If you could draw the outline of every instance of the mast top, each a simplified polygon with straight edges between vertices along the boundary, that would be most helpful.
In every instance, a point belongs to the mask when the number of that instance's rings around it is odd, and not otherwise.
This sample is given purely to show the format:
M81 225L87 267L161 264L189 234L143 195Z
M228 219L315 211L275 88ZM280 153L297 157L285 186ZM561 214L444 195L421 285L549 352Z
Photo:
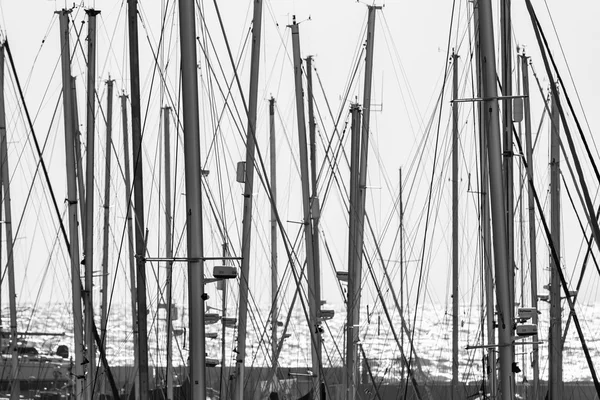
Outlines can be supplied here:
M88 16L95 16L101 13L101 12L102 11L98 10L92 8L90 8L85 10L86 14L88 14Z
M73 9L73 8L68 9L64 8L63 9L55 11L55 14L70 14Z

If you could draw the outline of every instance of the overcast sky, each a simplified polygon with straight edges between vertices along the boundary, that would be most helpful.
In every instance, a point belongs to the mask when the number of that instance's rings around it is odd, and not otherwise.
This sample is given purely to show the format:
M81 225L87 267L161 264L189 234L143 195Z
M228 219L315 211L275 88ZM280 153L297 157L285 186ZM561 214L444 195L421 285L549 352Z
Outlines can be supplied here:
M429 1L386 1L378 17L376 36L376 69L373 80L374 100L382 108L372 120L372 130L378 131L373 140L381 149L378 157L369 159L375 171L368 184L380 193L372 195L379 203L371 206L372 217L377 232L381 233L393 214L393 202L398 190L397 171L413 162L417 145L438 96L447 63L447 47L455 48L465 64L469 58L468 49L466 1L455 1L455 18L451 25L453 2L446 0ZM300 23L302 55L313 55L318 73L335 115L350 105L340 103L362 42L367 12L366 4L349 0L266 1L264 12L264 35L259 112L266 114L268 97L275 96L283 119L294 121L291 62L286 54L292 54L288 25L294 14ZM47 131L59 132L63 126L57 122L50 128L51 113L60 92L58 21L53 12L65 5L57 1L0 1L0 27L10 43L21 81L29 82L25 98L36 116L36 129L45 135ZM592 131L600 124L597 117L599 80L597 72L600 33L597 21L600 6L596 1L568 1L533 1L552 46L558 44L548 15L550 11ZM101 12L99 22L98 91L103 93L105 80L110 76L115 79L117 92L129 92L126 14L126 5L119 1L103 1L95 4L89 2L73 10L77 30L81 28L83 8L96 6ZM227 2L218 2L234 57L238 56L245 42L252 14L252 2ZM142 90L149 90L152 70L147 42L158 43L160 12L159 1L141 2L140 42L142 57ZM523 2L514 2L513 42L525 47L543 84L547 84L528 18ZM448 264L448 241L434 245L433 252L444 261L430 270L428 277L433 300L447 302ZM325 226L324 233L339 248L333 250L340 270L345 269L346 243L333 237L345 235L345 227ZM207 22L218 46L223 45L212 2L205 2ZM167 26L169 32L166 59L175 61L178 51L176 27ZM60 158L63 142L54 139L52 171L59 177L63 164ZM301 219L301 210L293 200L287 199L285 219L293 220ZM80 50L73 65L73 73L81 83L85 81L85 68ZM573 249L564 260L566 265L577 262L581 238L567 245ZM245 50L240 75L246 91L247 85L249 50ZM351 92L349 101L362 98L362 76ZM225 47L217 49L219 60L227 71L230 65ZM558 46L553 48L565 80L568 72ZM332 302L340 302L339 291L323 290L325 298ZM333 270L323 271L325 284L334 287ZM295 150L295 124L286 128L291 141L290 148ZM66 196L64 187L60 184L55 188L59 202ZM321 102L325 122L330 128L332 121ZM259 286L267 275L264 270L254 283ZM384 258L396 253L389 242ZM169 81L176 99L177 79ZM115 243L120 243L121 231L115 230ZM98 177L98 194L102 191L103 178ZM154 157L154 148L147 147L149 159ZM218 248L207 246L207 253L219 252ZM104 146L102 133L95 146ZM148 125L157 124L156 119L148 118ZM208 139L203 144L203 149L211 147ZM281 192L298 190L285 186ZM533 112L539 117L543 111L539 108ZM98 240L95 246L98 252L102 243ZM293 233L298 227L287 225ZM259 123L266 129L266 119ZM159 241L161 235L155 234L154 240ZM167 2L172 10L175 3ZM574 97L573 87L568 88Z

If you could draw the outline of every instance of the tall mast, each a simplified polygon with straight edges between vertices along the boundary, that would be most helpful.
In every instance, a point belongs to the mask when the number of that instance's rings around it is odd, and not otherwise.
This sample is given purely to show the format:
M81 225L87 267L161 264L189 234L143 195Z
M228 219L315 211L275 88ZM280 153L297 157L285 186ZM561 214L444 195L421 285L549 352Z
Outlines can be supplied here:
M221 370L219 398L224 399L228 398L228 382L229 378L227 374L225 374L226 364L226 325L223 317L221 318ZM221 308L222 312L222 316L226 318L227 312L227 279L222 279L217 282L217 289L222 290L222 304ZM229 255L229 251L228 244L226 241L223 245L223 256L225 260Z
M402 167L399 170L399 249L400 291L399 289L400 297L399 312L401 321L404 321L404 250L403 245L404 239L403 234L404 226L403 228L404 220L403 200L402 185ZM403 352L404 350L404 330L400 329L400 344ZM402 362L401 367L401 382L403 382L405 365ZM404 387L400 388L404 391Z
M104 213L102 265L102 287L101 320L101 341L105 349L106 337L107 318L108 306L108 259L109 237L109 212L111 199L110 196L110 176L112 149L112 112L113 90L113 82L110 78L106 81L107 89L107 108L106 131L105 171L104 194Z
M89 381L86 387L88 399L93 399L96 379L95 345L93 334L94 313L93 306L93 261L94 255L93 248L94 194L95 186L93 182L95 173L94 169L95 145L95 113L96 35L96 15L100 12L89 8L86 12L88 16L87 83L87 103L86 112L87 118L86 131L87 135L86 146L86 199L84 252L85 270L85 291L84 295L85 313L85 337L88 363L88 375Z
M487 130L488 163L489 167L492 226L493 230L494 260L496 281L497 311L498 324L501 400L512 400L514 396L514 380L512 369L514 346L512 341L513 325L511 318L511 313L509 277L509 263L506 244L507 233L506 228L506 211L503 193L502 165L500 140L498 96L496 82L496 69L494 49L493 26L493 20L490 0L479 0L479 23L483 84L482 98L485 112L484 119L488 121Z
M277 167L276 162L276 145L274 113L275 99L272 97L269 101L270 153L270 176L272 203L271 212L271 292L272 306L271 319L272 333L271 337L272 355L272 367L276 366L277 361L276 357L278 336L278 327L277 323L279 315L277 294L278 290L278 269L277 262L278 258L277 251L277 217L276 213L277 185L276 171Z
M173 330L172 325L173 316L172 313L172 283L173 255L172 232L171 195L170 134L170 107L163 107L164 138L165 176L165 230L166 252L167 263L166 294L167 299L166 312L167 318L166 322L167 330L166 357L167 400L171 400L174 398L173 389L172 337Z
M128 124L127 111L127 95L120 95L121 101L122 123L123 127L124 159L124 169L126 193L126 210L128 245L128 253L130 280L131 287L130 292L132 319L132 334L134 353L134 384L135 400L140 400L140 377L138 368L139 362L139 330L137 321L137 306L136 271L134 241L132 213L131 206L131 185L129 151Z
M487 372L489 384L489 390L492 395L492 399L496 395L498 388L498 376L496 371L497 359L497 352L494 347L496 343L496 329L494 291L494 280L492 240L491 218L490 211L490 191L488 161L488 142L487 129L488 123L483 116L483 111L480 105L480 122L481 170L481 204L483 248L482 264L483 264L485 284L485 298L487 337L487 343L490 347L487 352Z
M257 100L260 58L260 51L262 24L262 0L254 0L250 81L248 107L248 120L244 185L244 194L242 240L242 254L239 296L238 333L234 400L243 400L244 396L245 367L248 305L248 294L252 218L254 167L256 140L256 126Z
M453 128L452 141L452 327L452 399L459 399L459 383L458 376L459 372L458 330L458 324L459 306L458 302L459 292L459 281L458 272L459 266L458 243L458 139L458 102L455 101L458 99L458 54L452 53L453 73L453 100L455 100L452 104L452 124Z
M4 93L4 44L0 42L0 165L1 173L0 177L3 190L2 194L4 199L4 223L6 235L8 280L9 290L10 337L11 361L11 400L18 400L20 396L20 383L18 375L17 327L16 298L15 276L13 250L12 218L10 190L10 180L7 145L7 138Z
M59 14L61 37L61 57L63 92L63 103L65 134L65 154L67 178L67 190L69 225L69 233L72 289L72 302L74 325L74 347L75 358L74 362L75 388L75 399L81 399L84 385L87 384L82 365L83 359L83 320L81 302L80 262L77 208L77 188L75 176L74 140L74 131L72 115L73 108L70 93L71 82L70 59L69 28L69 10L62 9Z
M404 289L406 285L404 281L406 272L404 266L405 262L404 249L404 209L402 187L402 168L399 168L399 225L400 233L399 231L400 253L399 257L400 271L400 300L393 289L394 285L386 268L383 269L384 275L389 286L394 303L400 315L400 319L401 325L399 347L400 345L403 360L401 368L401 383L404 383L405 367L407 372L406 379L406 386L408 383L408 377L413 378L413 385L415 381L414 375L416 375L413 368L408 368L408 363L404 352L405 342L404 338L406 337L408 341L410 355L414 357L414 361L419 379L427 380L422 370L421 361L416 351L408 324L404 316L405 302L405 294ZM405 386L401 387L403 393L405 390Z
M562 379L562 353L561 292L560 276L558 270L561 266L556 264L560 258L560 247L561 243L560 232L560 142L559 134L560 124L558 108L557 104L559 100L553 93L552 98L551 121L550 171L550 196L552 245L556 252L556 258L551 256L550 261L551 277L550 282L550 323L548 348L549 352L549 369L548 384L549 388L548 399L553 400L562 399L563 384Z
M173 318L172 283L173 255L172 222L171 189L170 140L170 107L166 106L162 108L163 114L164 141L165 183L165 222L166 268L166 332L167 336L166 351L166 388L167 400L171 400L174 398L173 385L173 346L172 342L173 338ZM160 51L160 69L166 76L165 56L164 58L165 48L164 42L161 42ZM160 98L161 104L164 104L165 85L164 80L160 79ZM161 13L160 20L162 25L165 20L166 13L165 0L161 0Z
M195 5L194 0L180 0L179 5L181 60L182 70L182 84L185 176L186 196L188 271L188 288L190 343L190 367L191 399L202 399L206 397L204 313L205 307L204 282L204 274L201 177L200 146L199 109L196 48Z
M358 184L357 188L358 192L357 202L355 248L354 273L355 297L353 307L348 311L354 313L354 325L350 327L353 332L354 339L353 344L355 346L354 353L356 355L355 370L355 376L358 376L358 359L357 344L359 340L359 332L358 328L360 320L361 295L360 290L362 278L362 267L366 200L367 166L369 146L371 97L374 45L375 23L376 12L382 6L368 6L368 19L366 43L365 70L362 108L363 106L360 139L360 163L358 169ZM356 395L353 391L352 395Z
M488 125L481 103L477 101L477 109L480 137L480 161L481 179L480 186L482 246L481 256L482 268L485 283L484 287L485 319L488 346L485 369L487 373L489 390L493 399L497 392L496 353L495 345L496 341L494 315L495 311L493 275L491 258L492 254L490 217L489 180L487 138L486 134ZM483 89L482 66L479 25L479 0L474 1L474 28L477 81L477 97L481 99Z
M316 299L314 253L314 243L311 222L309 179L309 172L307 148L306 127L304 104L304 94L302 86L302 61L300 47L299 29L294 16L293 22L291 26L293 54L293 59L295 83L295 91L298 131L298 135L302 196L304 233L306 257L308 284L309 324L311 343L312 375L316 382L320 382L320 363L317 339L318 311L319 304L316 303Z
M316 145L316 124L314 114L314 104L312 74L312 56L308 56L306 60L307 84L308 94L308 117L310 160L310 172L312 192L310 196L310 209L312 225L313 257L313 279L315 308L317 313L317 317L315 321L315 345L316 359L319 363L322 358L322 338L319 318L321 305L320 258L319 233L320 205L317 190L317 168ZM318 376L318 385L319 395L324 394L325 390L324 383L320 374L320 369L317 365Z
M523 181L524 173L524 165L522 162L518 164L518 179L519 183L518 192L518 198L522 201L518 201L519 213L518 218L519 240L518 238L519 248L519 270L520 279L519 284L520 296L519 300L514 304L523 307L525 300L525 275L526 271L525 264L525 245L524 222L524 185L527 185L527 181ZM515 108L512 121L517 123L518 133L519 138L523 138L521 122L523 118L522 111L522 103L520 98L515 104ZM520 348L521 370L522 382L527 382L527 369L526 344L521 344ZM521 92L521 82L519 78L521 75L520 69L521 65L518 61L518 56L517 54L516 71L516 93L518 96ZM522 394L526 396L527 388L521 387ZM515 353L515 361L517 356ZM514 296L517 296L516 291Z
M512 108L512 99L508 96L512 96L512 57L511 34L511 0L502 0L501 13L501 28L502 82L502 95L506 97L502 102L503 132L503 168L505 184L507 231L507 242L509 277L509 295L511 307L510 312L511 320L514 319L515 294L514 275L515 270L514 265L515 256L514 235L514 181L513 144L512 137L513 133Z
M358 339L358 333L356 327L358 327L357 314L353 311L356 307L357 292L360 288L360 281L356 283L356 270L357 258L355 254L358 250L356 247L356 241L358 218L358 191L359 169L360 143L360 127L361 121L360 106L355 103L351 105L351 116L352 120L351 131L350 169L349 236L348 280L347 309L346 338L345 380L346 399L350 400L354 400L356 396L356 391L354 385L355 379L357 376L356 366L358 353L356 347L356 343Z
M524 106L525 132L525 136L527 167L527 175L529 180L533 182L533 151L531 121L529 91L528 58L525 54L521 54L521 61L522 67L521 69L523 86ZM537 309L537 255L536 234L535 211L535 200L532 187L528 184L528 208L529 230L530 266L531 305ZM537 400L539 395L539 355L538 334L532 336L533 348L532 359L533 381L533 394L532 398ZM538 317L537 312L533 314L532 323L537 326L538 322Z
M139 391L141 399L147 399L149 394L148 381L148 351L146 282L145 259L145 228L144 221L142 144L141 121L141 107L139 73L139 54L137 20L137 0L128 0L129 51L130 56L132 134L134 211L135 227L135 242L136 274L137 282L136 289L138 337L138 353Z
M72 113L74 132L74 141L76 170L76 175L79 197L79 205L81 221L81 235L84 241L86 236L85 222L85 199L86 195L85 190L84 176L81 151L81 133L79 127L79 122L77 100L77 95L76 78L72 76L71 79L72 107L73 108Z

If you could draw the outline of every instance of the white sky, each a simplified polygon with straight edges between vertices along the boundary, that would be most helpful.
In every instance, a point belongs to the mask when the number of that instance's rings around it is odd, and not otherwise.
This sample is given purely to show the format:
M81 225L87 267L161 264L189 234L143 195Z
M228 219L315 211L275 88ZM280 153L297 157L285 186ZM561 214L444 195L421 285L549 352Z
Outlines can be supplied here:
M428 1L386 1L378 18L376 38L376 66L373 98L384 107L372 120L373 140L380 148L380 159L369 156L373 170L369 184L375 194L371 210L376 232L381 233L393 212L390 204L397 195L398 168L409 165L415 157L416 144L439 92L445 66L452 2L447 0ZM366 5L349 0L265 1L263 47L259 114L266 115L268 98L272 95L277 98L279 111L288 124L286 129L292 151L297 151L290 62L283 52L292 53L287 25L294 14L300 22L302 55L314 55L316 67L334 114L349 107L339 103L353 65L355 53L360 47L366 16ZM42 1L0 1L0 26L9 40L22 83L31 80L25 94L31 111L37 115L36 130L43 137L50 130L53 143L49 159L59 203L66 195L60 176L63 172L62 112L49 130L49 122L60 91L58 23L52 12L63 6L62 2ZM592 131L598 127L597 108L599 81L597 71L600 33L597 21L600 5L592 1L547 1ZM104 82L110 74L116 81L116 91L129 92L125 18L126 6L118 1L101 1L94 5L102 11L99 22L98 91L104 100ZM219 3L234 57L239 56L252 13L251 2ZM148 49L148 40L155 44L159 36L159 1L141 2L140 8L150 39L139 24L142 56L142 91L149 90L152 69ZM450 248L448 240L433 245L433 252L440 261L429 272L429 297L434 301L446 302ZM542 60L534 57L538 54L523 2L514 2L514 41L526 46L537 72L545 83ZM335 247L332 251L340 269L345 269L346 245L345 227L324 225L324 233ZM467 43L460 40L466 28L465 1L456 1L456 12L462 19L456 20L450 47L456 47L462 62L468 60ZM284 192L296 193L293 186L284 186L284 181L295 178L282 167L280 197L285 200L285 220L297 221L302 214L292 196L286 197ZM227 72L230 65L214 15L212 2L206 2L207 20L218 47L219 59ZM171 94L176 98L177 79L172 79L177 69L177 26L169 26L170 38L170 80ZM567 216L565 231L578 234L573 243L565 240L572 250L565 255L565 264L576 263L581 237ZM324 271L324 297L331 302L339 302L339 293L334 282L332 270ZM549 24L545 1L533 2L553 45L556 41ZM85 77L82 53L80 49L72 68L81 85L79 96L81 102ZM161 227L150 227L150 250L154 256L162 251L159 244ZM267 275L264 271L253 281L258 296L263 302L269 295L268 286L260 289ZM240 75L245 92L247 84L249 51L245 50ZM149 163L158 153L155 142L150 141L145 156ZM146 212L155 215L161 213L156 196ZM220 251L217 245L207 243L205 254L212 255ZM362 99L362 74L358 86L351 95ZM96 149L103 148L104 129L98 128L101 132L96 143ZM145 91L146 101L157 110L161 103L155 98L149 100ZM256 239L259 254L264 256L266 243ZM82 19L82 8L74 11L79 29ZM158 124L156 115L148 118L148 129ZM148 165L145 178L149 182L156 178ZM292 224L287 224L292 241L298 228ZM99 176L97 193L103 192L103 177ZM118 245L122 232L117 228L113 234ZM116 102L114 124L121 124ZM95 247L98 253L102 247L99 232ZM31 286L23 297L34 295L36 291ZM203 151L211 146L209 138L203 141ZM567 75L563 61L559 61L564 79ZM238 140L232 153L239 153L241 148ZM103 176L102 163L97 162L98 174ZM241 230L231 219L231 231ZM260 223L266 232L269 217ZM326 128L331 127L331 118L326 115ZM84 123L85 117L80 106L80 123ZM264 119L258 125L266 129L268 122ZM265 209L264 197L256 202ZM473 285L472 279L468 276L463 283ZM388 244L385 254L395 254ZM97 223L101 221L99 199ZM280 243L280 261L285 257ZM469 301L470 292L466 291L464 301ZM287 151L285 140L278 142ZM539 117L541 110L539 106L534 112ZM441 207L449 206L448 202L441 201ZM241 160L232 154L232 162ZM44 294L50 296L47 285ZM597 184L590 188L594 194ZM45 257L39 264L49 262ZM464 170L463 182L468 179ZM396 218L388 222L396 225Z

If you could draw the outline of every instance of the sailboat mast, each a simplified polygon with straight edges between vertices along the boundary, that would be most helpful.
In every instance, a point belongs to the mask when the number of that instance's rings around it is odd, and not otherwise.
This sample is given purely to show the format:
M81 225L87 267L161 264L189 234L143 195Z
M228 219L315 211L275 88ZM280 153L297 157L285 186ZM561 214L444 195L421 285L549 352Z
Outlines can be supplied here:
M459 293L459 280L458 273L459 266L458 243L458 139L458 109L459 103L455 101L458 99L458 54L452 53L453 73L453 86L452 90L453 94L452 113L452 219L452 328L452 399L456 399L460 398L459 391L458 369L459 365L458 337Z
M127 96L124 94L120 96L121 102L121 107L123 131L123 141L124 169L126 193L126 216L127 224L129 269L130 277L130 294L132 318L132 336L134 352L134 384L135 400L140 400L140 379L138 367L139 363L139 348L138 344L139 332L137 321L137 305L136 272L133 227L131 204L131 185L129 151L128 124L127 111Z
M113 91L113 82L110 78L106 81L107 89L106 140L105 163L104 202L103 248L102 255L102 270L101 325L101 340L104 348L106 348L106 335L108 308L108 259L109 237L109 214L111 198L110 197L110 176L112 149L112 113Z
M352 121L350 191L349 245L348 278L346 365L346 399L353 400L356 396L355 384L358 377L358 357L357 344L359 340L360 309L363 245L366 193L367 162L373 61L373 53L375 26L375 14L377 9L382 7L368 6L368 19L366 45L365 76L364 83L362 123L359 106L355 104L351 105Z
M245 366L247 329L249 271L250 267L252 215L254 170L256 139L256 123L258 86L260 58L260 51L262 24L262 0L254 0L251 59L250 83L248 105L248 119L244 184L243 224L242 229L242 255L240 276L238 325L237 351L234 400L243 400L244 396Z
M202 399L206 397L204 315L206 295L204 293L204 269L202 215L202 205L200 147L199 108L196 47L195 2L191 0L181 0L179 4L181 61L182 69L182 85L185 177L186 198L188 270L189 327L190 331L190 369L191 399Z
M220 382L219 399L226 399L228 394L228 386L229 376L225 374L226 366L226 325L224 319L227 315L227 279L222 279L217 282L217 288L222 290L222 299L221 308L222 312L221 325L221 359ZM229 247L226 241L222 246L223 251L222 251L224 259L229 257Z
M369 145L371 98L374 46L375 22L376 12L382 6L368 6L368 19L366 43L365 69L362 108L362 118L360 138L360 163L358 169L358 177L357 218L355 244L355 257L354 283L356 290L354 304L351 312L354 312L354 325L352 328L354 332L354 346L359 342L358 330L358 326L360 322L360 317L361 295L360 290L362 279L362 267L365 219L367 168ZM357 369L355 377L358 377L358 354L356 346L354 352L357 357L355 367Z
M81 151L81 133L79 127L79 121L77 101L77 93L76 78L72 75L71 78L72 108L73 108L72 113L74 132L74 144L76 168L76 175L79 197L79 205L81 221L81 235L84 241L86 236L86 231L85 227L86 223L85 217L85 199L86 195L85 191L84 174Z
M59 12L61 39L61 57L63 92L63 102L65 133L65 154L67 178L67 190L69 225L69 233L72 289L72 302L74 325L74 347L75 358L74 362L75 388L75 399L81 399L84 385L86 380L83 370L83 320L81 302L80 260L77 209L77 189L75 175L74 140L74 134L72 114L73 108L70 88L71 82L69 33L69 10L64 9Z
M477 103L477 111L480 136L480 167L481 173L480 186L482 247L481 251L482 273L484 284L485 321L488 345L485 369L487 374L489 391L492 397L496 397L497 387L496 360L496 350L494 346L496 342L494 314L495 309L493 275L491 259L492 255L490 218L489 177L487 149L487 127L488 123L484 115L484 109L479 101ZM481 47L480 43L479 20L479 0L475 0L473 7L476 69L477 77L477 97L481 99L483 89Z
M560 100L554 95L558 90L552 94L551 123L550 166L550 198L551 220L551 232L553 247L556 252L556 257L550 257L550 268L551 274L550 285L550 327L548 341L549 358L548 395L549 400L562 399L563 386L562 377L562 345L561 284L558 269L562 267L556 263L560 261L560 248L561 242L560 231L561 227L560 220L560 140L559 136L560 124L557 102Z
M479 0L479 25L483 83L484 119L489 121L487 132L488 162L490 178L490 190L494 253L494 259L496 282L497 309L500 365L500 399L509 400L513 399L514 387L514 380L512 369L514 346L512 341L513 323L511 319L510 288L509 284L510 270L506 242L506 211L503 193L502 165L500 139L498 97L496 83L496 69L494 49L493 24L491 0Z
M312 192L310 196L310 217L312 221L313 263L313 267L314 271L313 276L314 296L315 308L317 313L315 323L315 341L316 361L322 360L322 338L320 322L319 318L321 306L321 282L319 232L320 206L317 189L317 168L316 145L316 124L314 114L314 103L312 73L312 56L307 56L306 61L307 84L308 94L308 116L309 138L310 162L310 172ZM319 383L319 395L325 394L325 388L319 371L318 385Z
M482 218L483 254L482 259L484 280L486 319L487 343L490 347L487 351L487 371L489 392L492 394L492 398L496 396L498 386L496 366L497 362L497 353L494 347L496 343L494 288L494 281L492 265L491 220L490 216L489 181L489 172L487 168L487 139L485 131L486 122L480 118L481 144L481 160L482 170L481 185L482 191L481 202Z
M514 188L513 135L512 99L510 97L512 94L512 62L511 29L511 0L502 0L501 13L501 27L502 89L502 93L505 98L502 102L503 132L503 168L505 185L507 230L507 242L509 277L510 316L512 321L514 318L515 294L515 273L514 262L515 258L514 233Z
M271 337L272 355L272 366L275 367L277 363L278 323L279 314L278 305L278 267L277 263L278 259L277 248L277 213L276 215L277 186L276 169L277 171L276 156L276 143L274 113L275 99L271 97L269 101L269 123L270 133L269 137L270 143L270 178L272 202L271 211L271 296L272 302L271 321L272 333Z
M361 121L360 106L355 103L351 105L351 143L350 158L349 229L348 287L346 308L347 310L345 375L344 379L346 392L346 399L353 400L356 396L354 384L357 375L355 366L358 353L355 345L358 338L357 329L358 323L356 319L356 315L353 311L356 307L357 292L360 288L360 282L356 283L356 275L355 271L357 262L357 258L354 254L358 251L356 247L356 241L358 218L357 214L358 190L358 177L360 149L360 127Z
M404 220L403 200L402 183L402 167L399 170L399 261L400 291L399 289L400 297L399 312L401 321L404 321L404 246L403 228ZM400 344L403 352L404 350L404 333L403 329L400 329ZM403 383L405 366L403 361L401 365L401 381ZM394 298L396 297L393 289ZM387 277L387 270L386 275Z
M135 239L137 316L138 334L138 353L139 391L141 400L149 397L148 369L147 307L146 290L145 252L145 228L144 221L142 143L141 120L141 107L139 73L139 51L137 21L137 0L128 0L129 51L130 55L131 96L133 171L134 213L136 232Z
M1 178L4 202L4 223L6 235L7 253L7 262L9 293L10 334L11 364L11 400L17 400L20 396L20 388L17 343L17 326L16 297L15 276L13 250L12 217L11 206L9 164L8 159L6 121L4 95L4 44L0 42L0 160Z
M95 131L95 109L96 49L96 15L100 12L92 9L85 10L88 16L87 83L86 115L87 119L86 130L87 135L86 146L86 185L85 238L84 243L85 249L84 253L85 269L85 292L83 297L85 306L85 337L88 363L88 377L89 381L86 387L88 399L92 400L95 387L96 377L95 346L93 334L94 313L93 304L93 265L94 253L93 249L94 207L94 193L95 187L94 183Z
M529 180L533 182L533 151L531 121L529 91L529 82L528 65L529 57L522 53L521 58L522 88L523 86L524 106L525 134L527 167L526 172ZM531 306L537 309L537 256L536 233L535 210L535 201L532 187L528 184L528 208L529 230L530 268ZM539 395L539 355L538 334L532 336L533 345L532 360L531 364L533 372L533 389L532 398L537 400ZM537 326L538 322L538 317L537 312L533 314L532 323Z
M165 169L164 173L165 179L165 229L166 265L166 333L167 337L166 350L166 399L171 400L174 398L173 385L173 346L172 342L173 338L173 306L172 295L173 245L172 234L171 185L170 144L170 107L166 106L162 108L163 115L164 141L164 157ZM159 48L160 54L160 70L166 75L166 69L164 57L165 49L164 43ZM165 0L161 0L161 13L160 22L165 21L166 9L165 4ZM161 105L164 102L165 84L161 79L160 90Z
M519 301L514 304L524 308L525 300L525 276L526 272L525 263L525 243L524 206L525 202L524 191L524 186L527 185L527 181L522 179L525 175L525 171L523 161L518 164L518 179L519 183L518 194L518 199L519 214L518 218L519 236L519 271L520 279L519 286L520 294ZM517 122L518 134L519 138L523 138L522 118L523 120L522 100L518 99L515 103L513 122ZM520 348L521 350L520 354L521 364L522 382L527 382L527 377L528 361L526 355L526 344L521 344ZM521 75L521 65L518 61L518 56L517 54L516 71L516 93L521 94L521 82L519 78ZM527 392L527 387L521 387L522 393L525 396ZM515 353L515 359L518 357Z
M309 323L311 347L312 374L316 382L320 382L320 363L317 339L318 311L319 304L316 303L314 244L311 222L308 157L307 150L306 125L304 106L304 94L302 86L302 62L300 46L299 29L294 16L293 22L291 26L292 39L296 105L298 129L298 136L301 178L304 232L308 285Z
M173 370L172 355L173 351L172 340L173 330L172 326L173 318L172 311L173 307L172 294L173 247L172 234L171 195L171 183L170 120L170 107L163 107L163 114L164 138L164 158L165 166L164 175L165 195L164 193L165 203L165 238L167 263L166 268L167 275L166 282L166 329L167 333L166 356L167 400L173 400Z

